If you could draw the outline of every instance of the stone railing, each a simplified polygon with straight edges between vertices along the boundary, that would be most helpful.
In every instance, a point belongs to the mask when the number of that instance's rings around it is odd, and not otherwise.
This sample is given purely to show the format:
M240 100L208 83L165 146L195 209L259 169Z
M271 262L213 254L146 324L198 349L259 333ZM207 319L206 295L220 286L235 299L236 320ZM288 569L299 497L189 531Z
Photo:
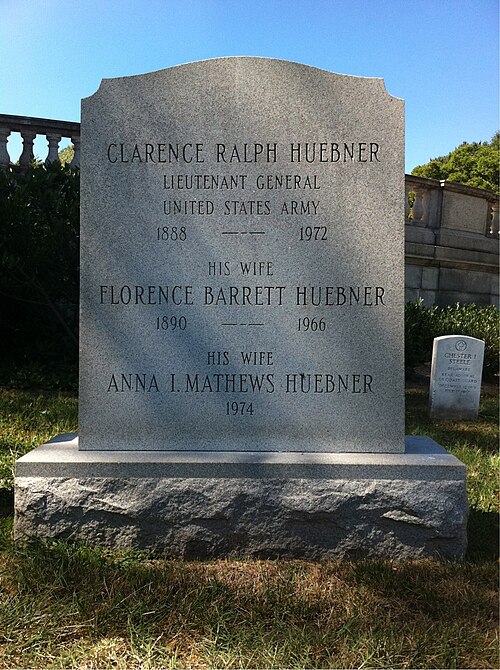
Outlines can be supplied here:
M494 192L455 183L406 175L406 296L408 300L422 297L427 304L437 304L441 306L457 303L498 304L499 298L498 270L499 256L498 244L499 228L499 198Z
M466 186L456 183L418 177L411 175L405 175L405 182L406 197L405 201L406 213L406 222L416 226L436 229L441 227L454 228L473 233L497 238L499 231L499 199L495 193L482 189Z
M48 152L45 161L46 163L58 160L59 144L62 138L69 138L74 148L74 157L71 163L72 166L78 166L80 155L80 123L30 117L0 114L0 168L7 168L15 162L9 154L7 141L11 133L20 133L23 145L21 154L18 160L19 169L26 169L34 157L33 150L33 143L37 136L45 136L48 143Z

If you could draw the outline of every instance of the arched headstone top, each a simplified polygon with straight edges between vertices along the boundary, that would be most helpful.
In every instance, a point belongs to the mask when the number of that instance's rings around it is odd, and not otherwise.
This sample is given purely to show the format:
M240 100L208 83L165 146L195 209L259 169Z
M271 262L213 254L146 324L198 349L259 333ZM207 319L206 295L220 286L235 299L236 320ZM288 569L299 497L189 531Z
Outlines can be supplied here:
M171 449L325 452L331 451L402 452L404 448L403 391L404 143L403 102L388 95L382 80L336 74L298 63L264 58L232 57L191 63L146 74L103 81L97 93L82 101L81 336L80 448L87 449Z

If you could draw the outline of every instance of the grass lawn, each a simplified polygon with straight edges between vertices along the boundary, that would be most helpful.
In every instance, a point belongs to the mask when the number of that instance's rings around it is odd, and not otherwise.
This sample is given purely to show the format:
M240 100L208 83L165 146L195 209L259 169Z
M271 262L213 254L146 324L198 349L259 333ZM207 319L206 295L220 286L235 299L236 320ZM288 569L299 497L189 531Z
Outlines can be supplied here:
M498 401L496 393L482 398L479 420L472 422L431 421L427 416L425 389L407 390L407 434L428 434L468 465L468 491L471 508L468 554L464 562L444 563L433 561L394 562L370 561L349 562L249 561L181 562L136 553L94 549L82 544L54 541L27 546L12 544L10 509L4 505L0 536L0 668L309 668L498 668L497 604L498 490ZM0 486L8 505L14 459L57 433L77 430L77 402L76 397L0 390Z

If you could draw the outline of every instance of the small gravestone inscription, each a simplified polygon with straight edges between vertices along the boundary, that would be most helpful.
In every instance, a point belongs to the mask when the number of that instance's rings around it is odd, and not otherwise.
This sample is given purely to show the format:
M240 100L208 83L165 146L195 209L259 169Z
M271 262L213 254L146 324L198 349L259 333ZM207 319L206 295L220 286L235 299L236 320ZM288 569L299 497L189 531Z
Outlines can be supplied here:
M452 335L434 338L431 372L429 401L430 415L435 418L464 419L473 419L477 417L480 397L484 352L484 341L475 338L459 335Z
M403 222L404 178L403 102L388 95L381 80L339 75L290 62L256 58L228 58L189 64L144 75L103 81L99 90L82 104L80 448L84 450L334 451L404 452L403 300L404 232Z

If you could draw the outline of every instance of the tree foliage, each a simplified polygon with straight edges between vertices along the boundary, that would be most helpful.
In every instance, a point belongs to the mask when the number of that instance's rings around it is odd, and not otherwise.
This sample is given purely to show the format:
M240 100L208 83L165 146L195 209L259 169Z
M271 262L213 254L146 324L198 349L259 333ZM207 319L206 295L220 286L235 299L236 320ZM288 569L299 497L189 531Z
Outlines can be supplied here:
M499 194L499 166L500 132L497 132L490 142L470 143L465 142L447 155L433 159L425 165L419 166L413 169L412 174L417 176L449 181L491 190Z
M74 155L74 148L72 144L70 144L60 151L58 153L59 160L62 165L69 165L73 159Z

